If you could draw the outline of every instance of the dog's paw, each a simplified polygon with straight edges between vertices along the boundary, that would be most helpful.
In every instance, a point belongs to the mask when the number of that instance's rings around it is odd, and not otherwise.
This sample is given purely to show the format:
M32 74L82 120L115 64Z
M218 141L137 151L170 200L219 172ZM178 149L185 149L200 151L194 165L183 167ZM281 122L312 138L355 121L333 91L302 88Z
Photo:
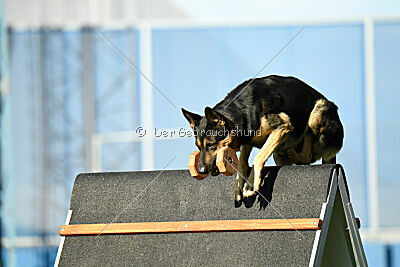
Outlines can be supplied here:
M243 191L243 197L247 198L250 197L254 196L256 193L257 192L253 190L249 190L245 189Z
M250 197L255 195L258 189L253 187L254 183L254 170L252 169L248 178L247 178L243 188L243 197Z
M250 197L254 195L255 195L256 191L257 190L254 190L253 186L246 182L244 185L243 190L243 197Z
M255 202L257 197L256 192L253 188L253 186L247 183L245 183L243 190L243 202L246 208L249 208L253 206Z
M238 187L236 187L234 191L234 199L235 207L240 207L242 204L243 197L241 189Z

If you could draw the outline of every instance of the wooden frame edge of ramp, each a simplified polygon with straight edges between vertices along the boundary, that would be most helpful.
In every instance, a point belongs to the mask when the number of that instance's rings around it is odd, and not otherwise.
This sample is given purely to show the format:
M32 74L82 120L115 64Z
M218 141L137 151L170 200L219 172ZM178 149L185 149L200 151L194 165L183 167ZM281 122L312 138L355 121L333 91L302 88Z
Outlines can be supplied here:
M251 203L241 207L234 207L232 194L234 179L223 175L208 178L201 181L192 178L187 170L177 170L165 171L154 184L149 187L136 202L115 220L116 216L134 198L138 195L148 182L158 175L159 171L81 174L76 178L71 198L70 208L65 224L60 227L59 232L61 239L54 266L89 265L105 266L111 263L115 265L204 265L235 266L275 264L286 266L368 266L358 229L359 221L355 216L350 200L346 179L343 169L340 165L313 165L302 166L266 167L263 175L265 180L260 191L266 198L260 196ZM243 246L249 248L243 254Z
M131 223L94 224L62 225L59 232L60 236L85 235L116 234L134 234L157 233L177 233L200 232L242 231L256 231L279 230L320 230L322 222L322 220L318 218L306 218L302 219L259 219L237 220L224 220L202 221L189 221L167 222L153 222Z

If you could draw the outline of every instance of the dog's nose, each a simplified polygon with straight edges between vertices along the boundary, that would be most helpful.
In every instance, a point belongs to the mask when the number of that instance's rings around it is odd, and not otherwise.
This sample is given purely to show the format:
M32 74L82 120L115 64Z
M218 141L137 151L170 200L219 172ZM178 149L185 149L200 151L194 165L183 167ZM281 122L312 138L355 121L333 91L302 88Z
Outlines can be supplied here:
M206 168L203 166L199 168L199 173L203 174L206 173Z

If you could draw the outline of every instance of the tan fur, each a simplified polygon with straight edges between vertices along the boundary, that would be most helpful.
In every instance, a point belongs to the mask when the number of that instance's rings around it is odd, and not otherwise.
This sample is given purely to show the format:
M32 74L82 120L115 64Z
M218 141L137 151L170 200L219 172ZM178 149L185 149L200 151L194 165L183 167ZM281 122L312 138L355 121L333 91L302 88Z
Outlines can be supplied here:
M317 101L309 117L308 124L309 127L314 134L318 134L317 133L319 127L318 126L322 123L323 117L322 118L322 113L327 110L327 105L326 107L327 100L323 99L321 99Z
M199 138L196 138L196 145L200 148L201 147L201 143Z
M261 118L260 127L258 131L257 131L255 136L251 139L251 142L255 144L264 144L268 136L271 132L272 130L269 126L268 120L267 120L266 116L264 116Z
M290 128L291 131L292 129L292 125L291 127L290 119L288 115L282 112L278 114L271 114L267 116L269 117L263 116L261 119L260 123L260 127L255 136L251 139L251 143L259 145L263 145L266 141L268 137L271 133L276 127L286 127Z
M285 127L292 128L290 121L290 119L288 115L286 113L282 112L278 114L279 116L282 120L284 122L283 126Z
M216 156L218 149L217 149L213 151L208 153L205 153L205 162L210 162L212 158L216 157ZM205 138L204 137L203 144L204 149L207 146L208 140Z

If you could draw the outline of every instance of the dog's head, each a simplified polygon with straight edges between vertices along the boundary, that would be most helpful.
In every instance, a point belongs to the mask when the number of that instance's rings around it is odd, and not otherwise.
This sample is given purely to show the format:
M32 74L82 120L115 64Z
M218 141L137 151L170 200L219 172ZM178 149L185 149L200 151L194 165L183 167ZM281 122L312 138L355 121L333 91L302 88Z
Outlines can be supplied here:
M234 140L231 131L234 127L232 122L222 114L209 107L205 107L205 117L188 111L182 108L183 116L189 121L190 125L194 132L195 140L196 145L200 151L200 157L197 169L198 173L203 174L207 174L209 173L214 176L218 175L219 171L216 165L217 150L223 147L231 145Z

